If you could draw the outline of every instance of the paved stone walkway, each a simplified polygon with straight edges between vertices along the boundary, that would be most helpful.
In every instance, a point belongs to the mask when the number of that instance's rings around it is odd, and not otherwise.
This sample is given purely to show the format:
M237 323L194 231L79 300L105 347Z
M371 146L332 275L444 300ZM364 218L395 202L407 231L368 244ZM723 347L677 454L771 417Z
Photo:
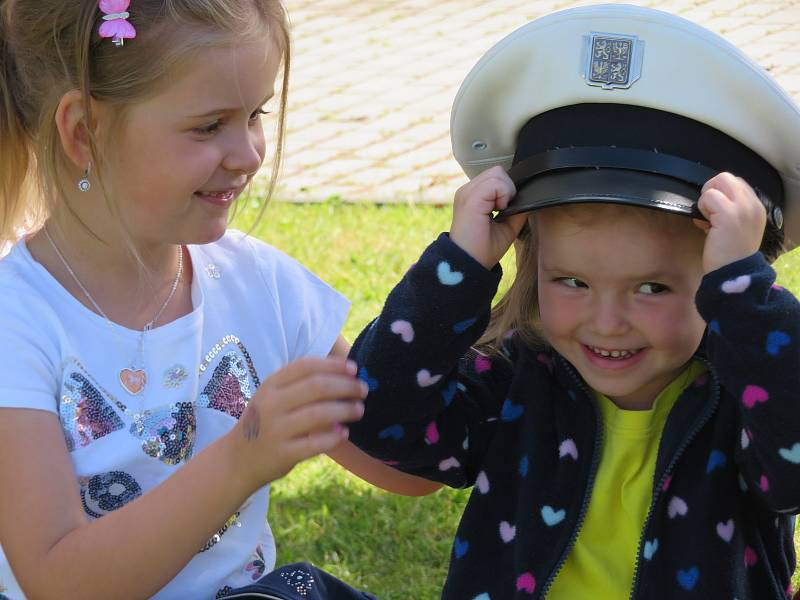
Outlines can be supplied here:
M502 37L530 20L558 9L593 3L550 0L286 0L293 24L295 49L290 95L289 130L279 198L297 201L319 201L336 195L347 201L407 201L449 203L455 189L466 180L450 151L449 122L451 103L463 78L482 54ZM793 97L800 101L800 0L743 1L739 0L662 0L635 3L673 12L722 34L771 72Z

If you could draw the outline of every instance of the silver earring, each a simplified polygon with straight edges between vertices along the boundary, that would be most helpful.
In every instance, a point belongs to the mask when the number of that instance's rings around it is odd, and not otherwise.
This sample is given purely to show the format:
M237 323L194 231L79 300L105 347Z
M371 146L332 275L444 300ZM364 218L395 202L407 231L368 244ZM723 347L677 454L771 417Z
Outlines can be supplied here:
M92 167L91 161L89 161L83 177L78 183L78 187L81 192L88 192L91 187L91 183L89 179L89 176L91 172L91 165Z

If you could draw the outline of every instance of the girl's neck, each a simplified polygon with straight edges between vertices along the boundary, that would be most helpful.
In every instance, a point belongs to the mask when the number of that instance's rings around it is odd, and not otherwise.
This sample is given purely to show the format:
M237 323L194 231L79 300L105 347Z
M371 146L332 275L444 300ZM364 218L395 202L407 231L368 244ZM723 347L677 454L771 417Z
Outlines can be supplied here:
M170 243L154 244L133 240L135 250L141 259L140 263L128 246L122 232L104 232L102 238L93 234L73 217L66 219L53 216L45 225L56 248L48 240L43 229L28 238L27 245L31 254L69 293L90 310L97 312L94 302L110 320L128 328L140 330L151 322L168 297L175 282L181 259L183 264L183 272L174 295L154 326L164 325L192 311L191 290L192 273L190 255L181 245ZM90 300L75 278L90 295ZM58 255L60 251L64 261Z

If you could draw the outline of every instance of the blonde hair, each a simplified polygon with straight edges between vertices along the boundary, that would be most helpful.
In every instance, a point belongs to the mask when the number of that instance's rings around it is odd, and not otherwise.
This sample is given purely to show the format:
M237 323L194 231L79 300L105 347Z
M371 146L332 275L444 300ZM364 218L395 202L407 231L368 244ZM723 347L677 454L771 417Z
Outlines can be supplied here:
M526 224L514 244L516 259L516 271L513 282L503 296L492 309L489 324L476 345L482 351L492 354L500 354L505 338L512 333L528 346L541 346L546 344L539 330L538 287L538 243L535 219L535 213L531 213Z
M84 99L86 124L93 123L90 99L109 104L115 117L110 130L124 122L125 108L145 100L164 89L180 66L194 53L207 47L229 45L234 40L264 40L265 29L283 56L283 73L271 177L262 211L273 192L282 156L290 60L290 36L287 16L280 0L132 0L129 19L138 36L120 48L97 34L102 15L95 0L0 0L0 244L16 239L19 228L40 225L62 200L69 209L60 175L67 163L55 123L55 113L63 94L77 89ZM93 165L102 173L103 160L98 151L99 142L86 127ZM119 214L110 194L105 195L112 214Z

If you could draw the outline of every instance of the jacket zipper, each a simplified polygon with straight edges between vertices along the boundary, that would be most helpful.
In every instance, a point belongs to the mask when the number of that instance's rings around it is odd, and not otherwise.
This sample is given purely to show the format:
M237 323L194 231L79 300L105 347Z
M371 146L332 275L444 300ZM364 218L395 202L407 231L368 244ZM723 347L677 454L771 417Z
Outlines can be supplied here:
M695 359L705 364L709 375L713 383L713 392L712 399L701 419L698 420L695 426L685 438L668 465L654 489L653 496L638 544L634 572L634 577L629 599L635 600L639 584L640 564L640 558L647 531L654 512L655 507L663 489L664 484L674 468L676 463L699 432L705 425L716 408L719 401L720 393L719 381L709 362L705 358L695 357Z
M566 370L579 389L588 397L595 413L596 421L596 432L589 477L584 493L583 500L576 524L567 545L562 553L556 566L545 582L539 598L543 600L546 596L559 571L563 566L577 539L587 512L590 499L599 462L599 458L603 437L603 427L597 404L593 396L585 384L577 375L573 367L564 360Z

